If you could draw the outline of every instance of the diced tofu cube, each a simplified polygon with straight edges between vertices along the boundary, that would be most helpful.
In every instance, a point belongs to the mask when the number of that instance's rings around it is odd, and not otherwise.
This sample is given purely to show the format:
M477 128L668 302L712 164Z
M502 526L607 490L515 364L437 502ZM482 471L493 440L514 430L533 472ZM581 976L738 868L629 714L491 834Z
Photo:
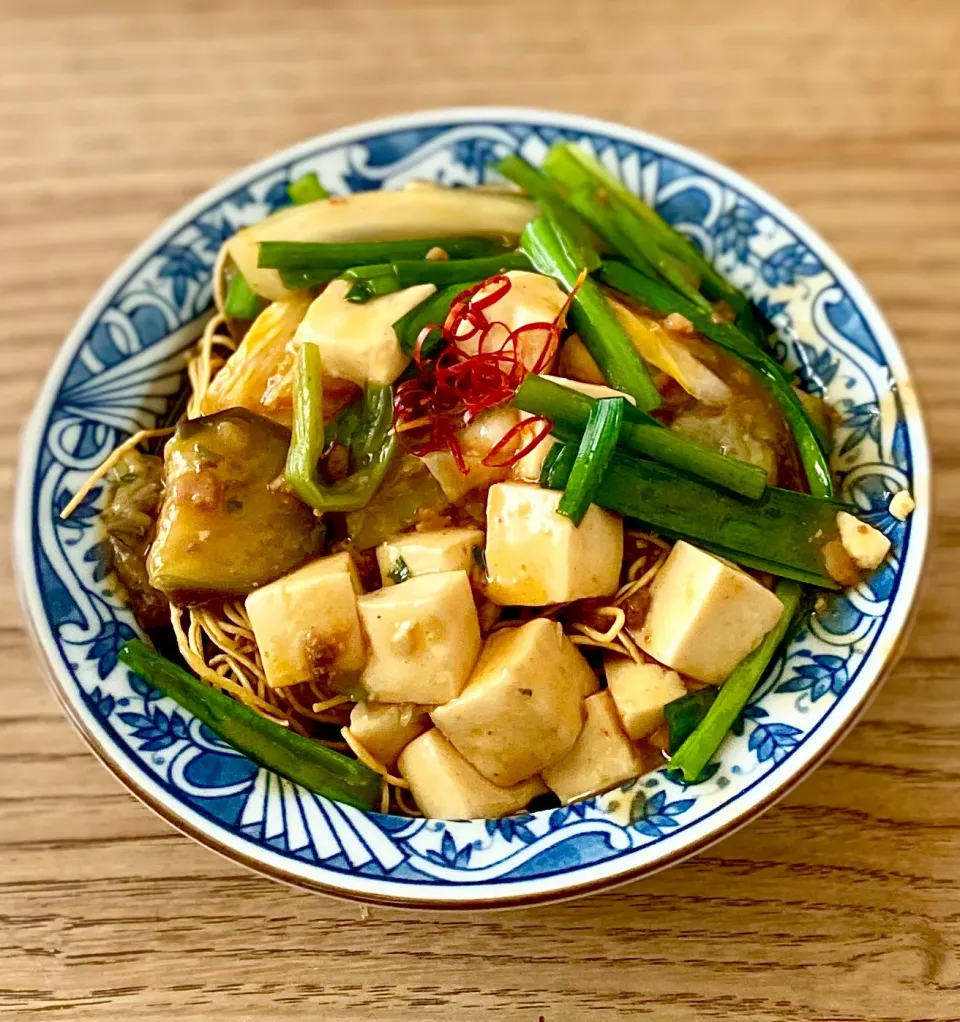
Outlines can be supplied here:
M320 559L252 593L247 599L245 605L260 651L266 680L273 689L311 681L341 686L356 682L366 658L357 610L357 596L362 590L352 558L346 552Z
M721 684L740 661L755 649L780 618L784 607L775 595L742 570L681 540L675 544L651 586L651 602L642 628L630 631L643 650L655 659L681 673L707 683Z
M518 410L507 406L500 406L480 414L472 423L456 434L467 472L462 472L452 454L447 450L428 453L421 459L436 479L448 500L457 502L470 492L507 478L510 474L509 467L484 465L483 460L506 434L518 424L520 414ZM517 437L502 450L504 461L520 445Z
M595 399L619 397L625 398L629 403L636 406L636 398L603 384L590 383L564 377L542 374L542 378L576 392Z
M484 544L484 533L481 529L451 528L429 532L404 534L377 546L377 558L384 586L403 581L407 578L429 573L462 570L470 574L476 564L474 552Z
M901 521L905 521L915 509L916 505L914 500L908 490L899 490L891 499L888 508L890 514Z
M476 771L437 730L433 729L412 741L399 756L399 772L408 783L418 807L427 818L463 819L494 818L517 812L525 807L535 796L546 793L546 788L540 778L532 778L512 787L501 787L493 784Z
M361 597L358 601L359 614L370 648L370 656L360 681L372 701L396 703L401 702L434 705L453 699L460 693L477 659L481 644L478 617L468 576L463 570L422 575Z
M537 774L566 753L576 739L582 726L584 693L597 689L597 679L588 664L555 621L538 619L516 628L497 632L487 640L477 665L461 695L431 712L435 724L474 768L495 784L509 787Z
M891 546L890 540L880 531L846 512L838 512L837 517L837 524L842 545L861 570L868 571L876 569L884 560Z
M639 664L628 658L608 655L605 659L605 672L609 691L612 697L624 729L630 738L635 741L650 734L664 723L664 705L686 694L686 689L679 675L674 671L654 663Z
M603 690L587 698L584 703L586 718L583 728L571 750L561 759L543 771L543 779L548 786L565 804L583 797L600 793L640 775L643 769L642 759L622 727L609 689Z
M418 285L362 303L346 301L346 296L351 286L349 281L337 279L330 282L311 305L294 338L294 344L313 343L318 346L324 370L328 375L349 380L364 387L368 382L391 383L406 369L409 359L400 347L393 325L399 318L433 294L436 289L432 284Z
M378 761L392 769L402 749L431 726L426 707L411 704L390 704L367 702L359 702L351 710L349 725L350 731Z
M579 527L556 511L562 493L524 483L509 482L493 485L488 492L486 557L488 576L486 594L493 602L503 605L539 606L583 598L612 595L617 589L621 572L623 551L623 525L617 516L592 504Z

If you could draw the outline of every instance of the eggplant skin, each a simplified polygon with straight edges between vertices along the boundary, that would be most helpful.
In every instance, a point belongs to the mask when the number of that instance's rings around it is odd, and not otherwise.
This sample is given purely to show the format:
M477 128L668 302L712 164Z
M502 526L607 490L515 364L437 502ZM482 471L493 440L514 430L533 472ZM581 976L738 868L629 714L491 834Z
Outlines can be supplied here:
M283 477L291 433L282 425L242 408L234 408L180 423L164 450L165 483L156 536L146 561L151 584L177 603L197 603L218 596L243 596L295 569L321 552L325 528L313 512L287 489Z

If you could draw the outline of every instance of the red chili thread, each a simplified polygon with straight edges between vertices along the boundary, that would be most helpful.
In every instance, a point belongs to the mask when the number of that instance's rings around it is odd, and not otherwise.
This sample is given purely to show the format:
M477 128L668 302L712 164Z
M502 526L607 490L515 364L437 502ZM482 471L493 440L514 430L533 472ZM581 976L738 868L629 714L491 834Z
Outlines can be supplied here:
M494 446L491 450L481 461L484 466L495 468L511 467L537 447L552 431L552 422L544 416L538 415L522 420L511 428ZM532 439L519 449L510 454L504 460L498 460L497 456L512 443L514 439L536 424L539 424L539 428Z
M554 321L525 324L511 331L503 322L489 320L484 312L508 294L513 282L504 275L497 275L464 290L454 298L445 324L427 324L418 336L412 357L419 375L400 384L395 391L393 420L398 439L405 449L417 456L443 450L450 452L459 470L465 475L469 472L457 434L481 413L510 401L528 372L542 373L555 358L569 305L583 278L582 274ZM482 461L490 467L508 467L535 448L549 434L552 425L543 416L523 420L504 435ZM537 330L547 336L532 368L528 369L523 361L522 336ZM534 438L505 460L496 460L522 430L538 422L540 426ZM435 351L425 355L423 347L440 333ZM505 333L499 346L494 338L497 329Z

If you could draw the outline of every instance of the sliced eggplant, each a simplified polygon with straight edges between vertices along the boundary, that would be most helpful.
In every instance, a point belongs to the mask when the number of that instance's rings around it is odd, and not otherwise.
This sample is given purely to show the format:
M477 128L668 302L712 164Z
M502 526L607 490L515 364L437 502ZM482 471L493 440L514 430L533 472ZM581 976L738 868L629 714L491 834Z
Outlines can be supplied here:
M181 422L165 449L165 490L154 541L147 560L151 584L179 603L199 602L214 596L245 595L295 569L320 551L325 530L316 515L287 489L282 476L291 435L283 426L240 407Z

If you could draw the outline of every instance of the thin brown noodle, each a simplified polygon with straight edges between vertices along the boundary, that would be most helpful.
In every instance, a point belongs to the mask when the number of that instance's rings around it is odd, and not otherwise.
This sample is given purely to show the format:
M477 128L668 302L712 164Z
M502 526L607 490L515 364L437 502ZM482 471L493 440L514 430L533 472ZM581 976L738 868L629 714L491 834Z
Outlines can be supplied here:
M624 605L653 582L669 551L669 544L655 536L637 531L628 531L626 535L640 550L639 555L630 562L624 575L625 580L609 604L592 610L593 616L611 620L608 628L602 631L584 622L574 622L571 627L571 641L576 645L597 648L629 657L639 664L645 662L642 654L627 627L627 615Z

